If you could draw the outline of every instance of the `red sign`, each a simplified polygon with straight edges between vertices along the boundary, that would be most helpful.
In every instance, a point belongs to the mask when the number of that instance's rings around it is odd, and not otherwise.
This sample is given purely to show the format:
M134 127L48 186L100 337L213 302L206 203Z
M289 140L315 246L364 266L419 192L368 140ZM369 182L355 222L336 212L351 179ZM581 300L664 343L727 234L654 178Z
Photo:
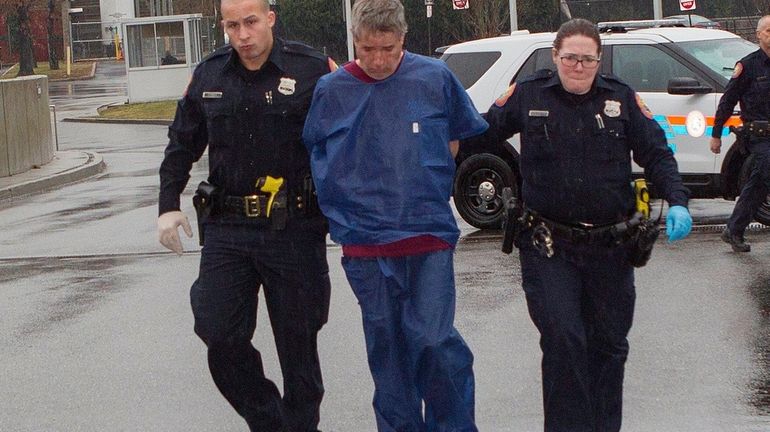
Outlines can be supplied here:
M453 9L457 10L468 9L469 7L469 0L453 0Z
M696 4L695 0L681 0L679 1L680 5L680 10L683 11L695 10L696 8Z

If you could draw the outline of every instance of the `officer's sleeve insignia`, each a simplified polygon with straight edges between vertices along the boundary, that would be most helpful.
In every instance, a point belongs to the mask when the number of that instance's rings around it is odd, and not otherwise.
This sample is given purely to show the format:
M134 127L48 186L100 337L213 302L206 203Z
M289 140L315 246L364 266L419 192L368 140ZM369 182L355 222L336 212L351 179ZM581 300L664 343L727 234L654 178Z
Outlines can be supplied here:
M338 65L331 57L328 57L328 64L330 72L333 72L337 70L339 66Z
M613 118L621 116L621 102L612 100L605 100L605 106L603 111L606 116Z
M638 93L635 93L635 95L636 101L643 115L649 119L653 119L653 114L652 112L646 104Z
M509 86L509 88L495 101L495 105L499 107L503 107L507 102L509 98L513 95L514 91L515 91L516 83L514 83Z
M738 62L735 64L734 71L731 78L734 79L738 78L741 74L743 70L743 67L741 63L739 62Z

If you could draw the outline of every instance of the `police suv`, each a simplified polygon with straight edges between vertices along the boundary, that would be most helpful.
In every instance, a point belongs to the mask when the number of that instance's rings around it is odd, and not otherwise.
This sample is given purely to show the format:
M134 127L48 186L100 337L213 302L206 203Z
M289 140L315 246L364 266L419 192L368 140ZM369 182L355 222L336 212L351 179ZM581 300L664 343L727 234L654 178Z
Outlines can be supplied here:
M741 125L737 110L725 125L722 139L724 151L717 155L710 152L709 143L717 104L738 60L756 50L758 46L731 33L720 30L665 26L678 24L659 19L660 21L600 23L602 46L600 72L618 76L636 90L649 107L666 135L670 147L674 153L685 184L692 191L692 198L717 198L735 199L751 171L752 158L728 127ZM508 36L471 41L451 46L444 51L442 58L457 76L469 94L477 109L483 112L513 83L540 69L556 70L550 54L555 33L530 34L525 29ZM511 185L516 191L520 181L518 166L518 136L514 136L497 154L486 153L483 149L463 146L456 160L458 166L453 190L456 208L464 220L478 228L499 228L503 217L502 188ZM761 223L770 226L770 199L766 201L754 217ZM642 169L634 164L634 174L641 177Z

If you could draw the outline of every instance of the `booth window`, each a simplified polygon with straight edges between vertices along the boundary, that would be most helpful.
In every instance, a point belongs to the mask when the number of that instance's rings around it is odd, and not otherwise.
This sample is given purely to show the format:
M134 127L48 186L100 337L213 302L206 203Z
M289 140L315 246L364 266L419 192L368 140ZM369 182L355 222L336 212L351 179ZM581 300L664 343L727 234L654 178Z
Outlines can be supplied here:
M182 64L186 64L184 25L183 21L165 22L127 25L126 30L130 48L129 59L129 68L160 67Z

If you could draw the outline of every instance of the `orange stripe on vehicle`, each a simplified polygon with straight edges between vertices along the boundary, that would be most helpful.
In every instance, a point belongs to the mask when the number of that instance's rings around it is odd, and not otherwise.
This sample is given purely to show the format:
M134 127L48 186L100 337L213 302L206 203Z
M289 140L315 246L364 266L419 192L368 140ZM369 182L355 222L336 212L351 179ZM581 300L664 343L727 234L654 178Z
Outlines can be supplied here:
M725 122L724 127L734 126L738 126L742 124L742 122L739 116L732 116ZM707 127L708 126L712 126L714 125L715 117L711 116L706 118Z
M667 118L668 122L672 125L685 125L686 123L686 116L667 116Z

